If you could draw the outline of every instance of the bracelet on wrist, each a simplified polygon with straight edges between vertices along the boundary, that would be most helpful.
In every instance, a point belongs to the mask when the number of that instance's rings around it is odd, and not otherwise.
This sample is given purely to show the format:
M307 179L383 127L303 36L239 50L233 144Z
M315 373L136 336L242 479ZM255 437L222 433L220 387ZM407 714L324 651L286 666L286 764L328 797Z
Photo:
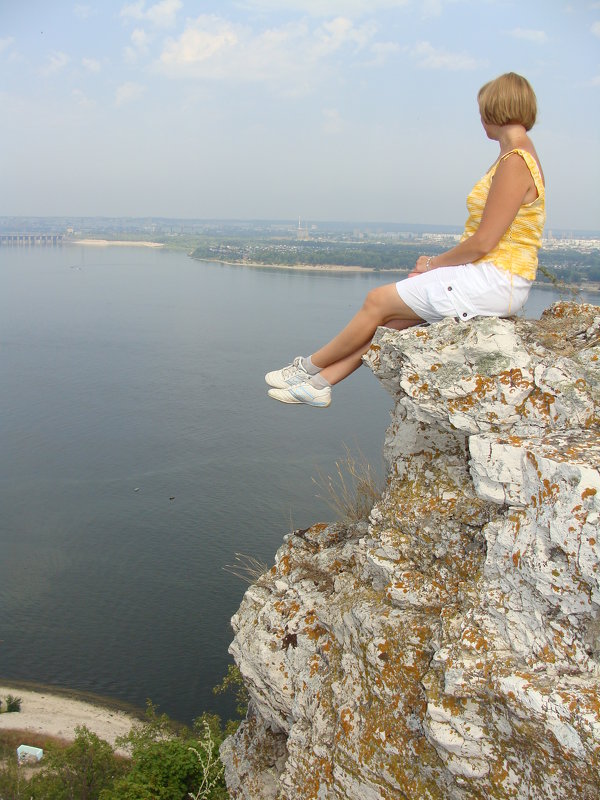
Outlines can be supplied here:
M429 271L431 268L431 262L434 256L430 256L427 258L426 265L426 271Z

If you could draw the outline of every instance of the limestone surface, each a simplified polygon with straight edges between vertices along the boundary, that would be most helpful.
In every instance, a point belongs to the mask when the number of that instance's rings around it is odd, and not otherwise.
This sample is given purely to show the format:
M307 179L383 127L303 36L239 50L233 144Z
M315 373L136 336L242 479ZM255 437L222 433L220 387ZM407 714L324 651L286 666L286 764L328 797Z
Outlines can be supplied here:
M600 307L565 302L554 305L540 321L475 319L465 324L453 320L400 332L380 328L364 360L397 400L386 436L387 484L368 519L350 523L320 524L286 536L273 568L249 588L233 621L235 636L231 648L251 696L248 718L221 749L231 796L243 800L400 800L441 799L597 800L600 792Z

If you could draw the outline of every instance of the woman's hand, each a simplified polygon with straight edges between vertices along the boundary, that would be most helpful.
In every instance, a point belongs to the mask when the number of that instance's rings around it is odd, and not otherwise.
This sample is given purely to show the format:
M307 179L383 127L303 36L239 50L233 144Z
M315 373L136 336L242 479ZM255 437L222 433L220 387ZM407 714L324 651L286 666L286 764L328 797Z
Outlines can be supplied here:
M428 271L431 268L428 265L431 259L427 256L420 256L417 260L414 269L409 273L408 277L410 278Z

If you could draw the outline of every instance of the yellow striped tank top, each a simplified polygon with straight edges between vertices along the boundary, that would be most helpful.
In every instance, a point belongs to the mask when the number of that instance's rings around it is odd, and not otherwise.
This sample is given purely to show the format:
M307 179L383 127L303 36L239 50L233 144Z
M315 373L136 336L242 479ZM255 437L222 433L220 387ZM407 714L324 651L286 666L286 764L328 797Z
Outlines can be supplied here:
M498 160L473 188L467 199L467 207L469 214L461 241L472 235L479 226L493 177L500 162L513 153L519 154L525 162L533 178L539 196L531 203L522 205L513 221L494 249L479 260L493 263L497 267L508 271L529 280L535 280L538 261L538 251L541 245L543 227L545 222L545 189L539 168L535 159L528 151L521 149L514 149Z

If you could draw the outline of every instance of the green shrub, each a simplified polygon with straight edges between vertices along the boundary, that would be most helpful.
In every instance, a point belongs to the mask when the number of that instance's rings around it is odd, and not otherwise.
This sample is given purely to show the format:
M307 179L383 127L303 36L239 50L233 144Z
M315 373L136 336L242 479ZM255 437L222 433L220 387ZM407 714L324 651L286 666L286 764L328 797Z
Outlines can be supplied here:
M30 780L27 798L33 800L98 800L103 789L110 787L123 770L123 764L116 756L111 746L84 726L76 728L76 737L74 742L65 748L53 747L44 752L43 769Z
M176 727L166 715L158 715L154 706L149 702L145 722L133 728L131 732L117 741L118 746L127 748L131 756L130 768L114 785L101 793L100 800L186 800L191 797L195 800L225 800L227 794L222 775L223 770L217 753L222 739L220 718L206 714L195 722L194 730Z
M29 786L28 782L23 775L23 770L19 768L14 750L9 757L3 760L0 764L0 797L4 800L30 800L31 795L28 790Z
M6 698L6 712L20 712L21 708L22 699L9 694Z
M215 686L213 691L216 695L231 691L235 692L236 704L236 711L239 716L238 720L229 720L226 725L224 733L227 736L232 735L238 728L242 719L246 717L248 706L249 696L240 671L237 665L229 665L227 674L219 685Z
M75 741L67 746L43 743L45 753L42 762L30 779L17 765L12 742L5 742L5 751L0 753L0 799L5 800L227 800L228 795L223 776L223 766L219 758L219 748L225 736L234 732L240 720L228 722L224 730L219 716L205 713L194 721L193 729L176 725L164 714L160 715L149 701L145 721L134 726L128 735L117 740L117 746L127 749L130 758L117 757L112 746L84 727L77 727ZM236 693L238 714L244 716L247 708L247 694L238 668L232 665L216 692L232 690ZM21 699L9 696L6 700L8 710L20 710Z
M220 790L224 789L222 781L224 771L224 767L220 760L218 750L215 745L209 721L205 719L203 723L204 732L198 743L198 747L189 747L196 757L201 771L201 779L196 792L189 792L188 796L193 800L204 800L204 798L214 797L213 791L222 794Z

